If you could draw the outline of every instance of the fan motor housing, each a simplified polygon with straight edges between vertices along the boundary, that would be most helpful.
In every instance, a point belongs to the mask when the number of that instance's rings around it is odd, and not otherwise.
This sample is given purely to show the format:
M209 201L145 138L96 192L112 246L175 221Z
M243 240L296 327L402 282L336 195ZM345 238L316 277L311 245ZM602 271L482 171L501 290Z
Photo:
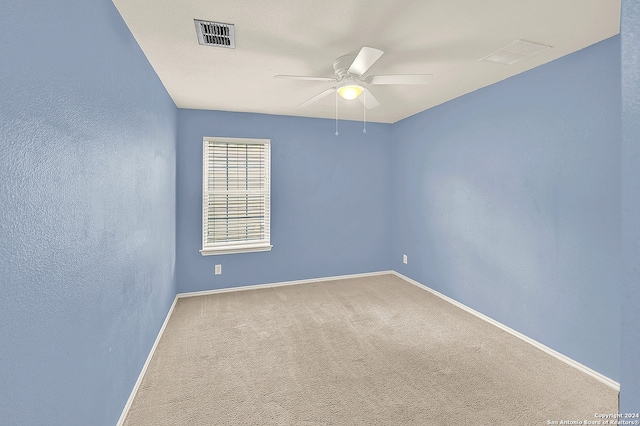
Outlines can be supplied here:
M333 62L333 66L335 73L339 80L341 80L351 73L347 73L349 68L353 62L356 56L354 55L346 55L338 58Z

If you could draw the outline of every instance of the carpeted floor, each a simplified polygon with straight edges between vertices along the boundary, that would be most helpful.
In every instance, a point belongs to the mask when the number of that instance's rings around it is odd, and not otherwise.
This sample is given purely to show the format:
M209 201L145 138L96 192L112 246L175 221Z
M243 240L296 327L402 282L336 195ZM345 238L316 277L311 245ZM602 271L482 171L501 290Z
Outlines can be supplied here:
M183 298L178 301L127 416L125 425L538 425L548 425L549 421L596 420L594 413L617 413L617 391L488 323L395 276L377 276Z

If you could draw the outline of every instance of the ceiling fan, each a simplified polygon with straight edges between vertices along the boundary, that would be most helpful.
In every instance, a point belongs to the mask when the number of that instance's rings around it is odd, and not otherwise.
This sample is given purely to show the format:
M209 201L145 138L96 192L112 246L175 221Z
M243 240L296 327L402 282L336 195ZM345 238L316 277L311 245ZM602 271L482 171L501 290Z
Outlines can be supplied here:
M337 82L337 85L318 94L298 106L303 107L307 106L332 93L336 92L343 98L347 100L359 99L367 109L375 108L380 105L376 98L368 90L369 85L421 85L430 83L433 75L427 74L377 75L363 77L369 69L382 55L383 51L370 47L362 47L357 55L347 55L340 57L333 62L333 67L335 71L335 77L322 77L287 75L277 75L273 78L331 82ZM365 96L361 97L364 92Z

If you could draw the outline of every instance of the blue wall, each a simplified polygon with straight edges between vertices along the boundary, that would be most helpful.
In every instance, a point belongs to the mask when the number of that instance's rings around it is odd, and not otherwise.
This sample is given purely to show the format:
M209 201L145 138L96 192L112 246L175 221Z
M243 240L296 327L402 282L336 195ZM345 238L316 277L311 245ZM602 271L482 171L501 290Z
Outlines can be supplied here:
M175 154L177 110L111 2L107 0L80 0L61 2L2 2L0 26L0 425L115 425L176 293L174 274L175 254Z
M621 142L620 37L616 37L393 124L392 177L393 181L392 244L393 268L614 379L619 381L620 312L620 147ZM401 264L402 253L408 254L409 265Z
M389 253L390 243L390 125L367 123L367 134L362 134L362 122L339 121L340 136L335 137L333 120L241 113L191 110L178 110L177 183L177 271L179 291L184 292L385 270L389 270L391 265ZM268 252L210 256L203 257L199 252L202 242L202 136L221 136L271 139L272 170L271 231L272 250ZM214 264L222 264L222 275L214 275Z
M640 228L640 3L636 0L623 0L621 22L622 56L622 98L623 102L622 127L623 138L622 151L622 249L623 270L622 305L621 386L621 412L640 412Z

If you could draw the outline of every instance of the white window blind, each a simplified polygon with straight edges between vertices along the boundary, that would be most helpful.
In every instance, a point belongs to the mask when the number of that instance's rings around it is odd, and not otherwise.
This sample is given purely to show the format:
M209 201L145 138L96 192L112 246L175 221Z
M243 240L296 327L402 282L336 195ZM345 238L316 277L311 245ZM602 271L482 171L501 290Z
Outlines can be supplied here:
M203 138L203 243L201 253L207 255L270 250L270 139Z

